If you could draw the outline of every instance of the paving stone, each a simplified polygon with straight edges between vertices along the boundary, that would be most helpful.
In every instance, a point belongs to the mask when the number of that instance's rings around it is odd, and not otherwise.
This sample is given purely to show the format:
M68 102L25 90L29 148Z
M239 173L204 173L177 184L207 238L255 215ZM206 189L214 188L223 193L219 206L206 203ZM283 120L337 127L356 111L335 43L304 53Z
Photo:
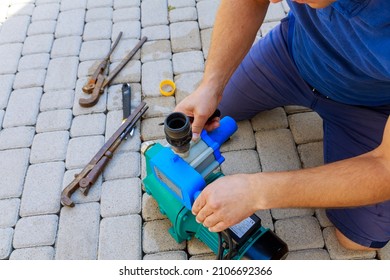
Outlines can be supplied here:
M113 8L111 7L100 7L102 8L98 8L88 9L87 11L85 20L87 23L90 22L104 20L111 20L113 17Z
M201 254L203 255L198 255L190 257L189 261L190 260L198 260L196 261L203 260L216 260L216 255L214 254Z
M333 226L332 222L327 217L325 209L316 209L315 211L315 215L318 220L322 228Z
M124 39L132 39L130 38L136 39L140 39L141 31L140 21L122 21L122 22L118 22L113 24L112 31L112 38L116 38L119 34L119 32L123 32L122 37Z
M196 72L192 73L186 73L175 76L176 91L175 94L176 100L176 104L180 103L183 99L192 93L199 85L203 77L203 73L201 72Z
M81 107L79 104L79 99L82 98L89 98L90 96L82 91L82 87L85 85L89 78L85 77L79 79L76 84L75 95L73 103L73 115L76 116L84 114L101 113L106 111L107 90L105 89L103 93L104 94L101 94L98 103L93 106L88 108L86 107Z
M50 4L40 5L36 6L36 7L33 12L32 17L32 21L38 21L53 20L57 20L58 14L59 16L59 11L60 5L57 3L48 3Z
M295 170L300 168L300 162L291 133L288 129L280 129L276 130L266 131L260 132L256 132L255 137L257 150L259 154L261 165L264 172L272 171L276 171Z
M70 36L66 37L55 39L53 45L51 53L51 57L54 58L63 57L74 56L78 56L80 51L82 41L82 37L80 36Z
M54 39L53 34L42 34L40 35L28 36L25 41L23 45L23 49L22 54L24 55L42 53L49 53L51 50L53 42Z
M215 17L219 4L220 0L210 0L208 1L201 1L197 3L197 8L199 25L201 29L205 29L208 28L213 27L215 19Z
M171 41L172 49L173 53L182 52L193 50L201 50L201 46L199 26L196 21L187 21L189 22L184 22L172 23L170 26L171 37Z
M19 217L19 215L20 199L16 198L13 198L9 199L1 199L0 202L0 213L3 213L0 217L0 228L7 228L14 227Z
M116 9L113 13L113 22L115 23L123 21L140 21L141 17L140 7L131 7L130 8L126 8Z
M273 220L271 215L270 210L260 210L255 212L255 214L261 219L261 223L263 227L268 228L273 231L274 231L274 227Z
M155 26L151 26L143 28L142 27L141 33L142 31L142 36L146 36L148 39L148 41L159 40L163 40L170 39L170 33L169 26L167 25L157 25Z
M66 158L66 168L68 169L83 168L94 156L104 144L104 137L99 135L100 136L93 136L72 138L69 142Z
M42 97L40 105L40 110L43 111L47 111L61 109L67 109L72 108L74 99L74 91L72 90L67 90L63 91L50 91L45 93Z
M16 17L25 16L31 16L35 7L36 6L32 3L20 2L22 3L10 3L12 4L8 7L8 11L7 15L8 19Z
M122 95L122 85L113 85L108 88L107 102L107 108L109 111L118 110L122 110L123 106ZM132 83L130 84L131 92L131 110L133 111L140 104L141 100L141 85L138 83Z
M24 180L26 172L29 163L29 159L30 149L14 149L12 150L0 151L0 178L3 178L0 182L0 198L3 199L18 197L22 194Z
M107 165L103 172L103 176L105 180L109 180L127 178L140 177L140 153L134 152L124 152L122 153L116 153L111 160L110 164Z
M62 0L60 9L61 11L65 11L77 9L86 9L87 5L87 0L81 0L77 1L71 0Z
M300 156L303 168L309 168L323 165L324 163L323 150L323 143L322 141L320 142L316 142L299 145L297 148L299 156Z
M28 247L47 246L53 245L55 241L57 229L58 221L58 215L41 215L39 216L34 216L30 217L22 218L17 222L15 229L13 242L13 246L15 249Z
M26 179L24 186L20 209L20 216L22 217L49 214L54 214L58 212L60 207L60 194L64 171L64 162L52 162L50 163L37 164L31 165L28 169Z
M39 163L65 160L69 138L69 131L56 131L54 132L48 132L36 134L34 138L31 149L30 162L33 163Z
M311 216L306 216L304 217L298 217L280 220L275 222L275 233L285 242L286 242L290 251L321 248L324 246L324 241L322 236L320 227L317 220Z
M12 252L10 256L10 260L53 260L55 252L54 253L54 248L50 246L43 246L41 247L35 247L29 248L17 249L13 251Z
M161 61L147 62L142 65L142 93L147 97L155 97L160 96L159 85L161 81L166 79L173 80L172 62L168 60L159 60Z
M304 250L289 252L286 258L286 260L329 260L330 258L329 254L326 250L322 249L311 249L307 250Z
M50 20L46 21L36 21L30 24L27 32L28 36L38 35L47 34L54 34L56 28L56 24L57 22L53 20Z
M36 127L36 131L37 133L48 132L56 131L67 130L71 127L72 119L72 110L68 109L63 109L65 110L57 110L51 111L41 112L38 116Z
M109 39L111 38L112 24L111 20L102 20L98 21L89 22L85 25L84 29L83 40L86 41L98 40Z
M313 111L311 109L303 106L291 105L287 105L289 106L284 106L284 108L287 114L291 114L307 112Z
M5 115L5 111L4 110L0 110L0 124L2 124L4 115ZM0 125L0 131L2 129L2 125Z
M45 92L49 91L60 90L71 90L75 88L76 81L77 77L77 70L79 61L77 57L67 57L63 58L56 58L51 60L48 67L46 79L44 87ZM67 75L63 75L63 73L67 73Z
M143 258L143 260L153 260L157 261L160 260L187 260L188 258L186 252L182 251L173 251L171 252L164 252L152 254L146 254Z
M108 217L120 216L132 214L139 214L141 211L141 184L139 178L130 178L128 179L112 180L104 182L102 186L101 205L101 216L105 218Z
M142 63L149 62L149 61L164 60L170 59L172 58L172 54L170 42L169 40L160 40L156 41L146 42L143 46L141 50L141 59Z
M347 260L356 259L371 259L375 258L376 254L376 251L364 251L350 250L346 249L340 245L335 234L335 230L334 227L328 227L323 230L323 234L325 241L326 247L329 253L331 259L342 260L344 260L349 259Z
M129 216L113 217L102 219L100 229L99 244L98 259L113 260L138 260L142 259L141 236L142 218L138 215L127 215Z
M286 16L282 3L274 3L270 5L269 6L264 22L274 22L279 21Z
M106 117L105 114L99 113L101 114L94 114L82 115L78 116L73 119L72 126L70 132L70 136L73 137L81 136L98 135L104 134L105 130Z
M207 59L211 42L212 31L213 29L211 28L207 28L209 29L204 29L200 31L201 39L202 49L204 56L205 59Z
M91 202L99 202L101 197L102 183L102 175L100 175L96 181L92 186L89 191L87 195L84 195L81 191L77 191L73 194L71 199L75 204ZM83 169L73 169L65 172L63 181L62 185L62 189L66 188L75 178L82 170Z
M148 106L149 108L146 112L144 116L146 118L158 117L162 117L166 116L172 112L174 111L175 105L175 98L171 96L166 96L162 97L152 97L150 98L148 97L143 100Z
M37 69L47 69L50 59L50 55L47 53L43 53L39 54L35 54L29 55L24 56L20 59L18 67L18 71L22 72L23 71Z
M144 141L161 139L165 138L165 134L163 130L163 126L159 125L159 124L164 122L165 118L166 117L159 117L157 118L151 118L145 119L142 121L141 128L141 139Z
M223 152L243 150L253 150L256 146L255 139L252 128L251 123L247 120L243 121L237 122L238 129L237 130L230 138L230 139L221 146L220 151Z
M166 251L181 250L185 248L186 242L177 243L168 232L168 229L172 226L169 220L165 219L166 220L157 220L144 223L143 233L142 231L143 249L144 253L148 254Z
M113 0L92 0L94 1L89 0L87 3L87 9L90 9L102 7L109 7L113 6Z
M191 72L200 72L204 71L204 60L203 53L200 51L191 51L189 52L184 52L173 54L172 60L173 64L173 71L175 75Z
M169 19L170 23L186 21L193 21L197 20L197 11L195 7L185 7L183 8L176 8L170 11L169 12Z
M140 40L138 39L123 39L123 35L122 38L118 44L110 58L111 63L115 62L119 62L123 60L130 51L138 44ZM139 49L134 55L132 58L132 61L139 60L141 56ZM112 38L115 40L117 38L117 34L115 34ZM141 51L143 48L142 46Z
M111 40L96 40L94 41L87 41L82 43L79 59L81 60L79 61L97 60L101 60L102 59L106 56L110 49L111 45Z
M84 27L85 10L81 9L65 11L62 8L64 1L61 1L61 12L58 17L56 30L55 33L55 37L57 38L69 36L82 36ZM72 3L79 3L83 1L72 1Z
M18 43L22 43L25 39L27 34L28 25L30 24L30 17L28 16L18 16L14 17L10 17L4 22L0 31L0 44Z
M192 255L194 255L209 254L214 252L204 243L198 239L194 237L192 239L187 242L187 249L189 254Z
M12 249L12 240L14 231L12 228L8 228L2 229L0 227L0 260L8 259L11 253Z
M280 24L278 23L280 22L264 22L261 27L260 29L261 33L262 38L263 37L267 34L273 29Z
M381 260L390 260L390 244L389 242L386 246L381 249L377 251L378 255L378 258Z
M126 64L126 65L113 80L111 83L113 85L117 84L130 83L139 83L141 80L141 62L138 60L131 60L131 61ZM111 64L109 70L109 71L113 71L119 64L119 62L114 62L116 63Z
M84 61L79 64L78 71L78 78L80 78L92 76L95 71L98 67L101 61L97 60L91 60L89 61Z
M251 119L252 126L254 131L274 130L275 129L287 128L288 127L288 123L286 114L283 108L279 107L272 110L270 110L258 113L256 116Z
M140 0L114 0L114 9L117 9L129 7L139 7L140 5Z
M176 8L189 7L194 7L195 5L195 0L168 0L168 5Z
M271 213L273 218L277 220L282 219L305 216L310 216L314 215L314 209L302 208L291 208L279 209L274 208L276 209L271 209Z
M141 4L141 13L142 27L152 26L157 25L161 25L163 24L168 25L168 9L166 1L152 0L144 0Z
M16 44L8 44L0 45L0 75L5 74L15 74L17 70L19 59L21 55L23 45L19 43L14 43Z
M226 175L231 175L241 173L254 173L261 172L261 168L258 155L255 150L242 150L236 151L226 152L222 154L225 158L225 162L221 166L222 172Z
M61 1L59 0L35 0L37 6L47 4L54 3L58 3Z
M16 90L12 92L9 100L7 110L3 122L3 127L6 127L35 125L37 117L39 110L39 103L41 98L42 92L42 88L32 88L26 89Z
M23 148L27 148L31 146L35 134L35 130L34 127L25 126L21 126L19 127L13 127L4 129L0 131L0 150L12 149Z
M97 203L87 203L83 204L79 204L74 207L62 207L60 215L58 235L56 243L56 250L55 259L80 260L93 260L97 259L98 251L100 213L99 204Z
M26 88L41 87L43 86L45 81L46 75L46 70L42 69L35 69L31 70L27 70L19 72L16 74L13 87L15 90L20 89Z
M162 214L159 208L157 201L150 195L146 193L144 193L142 199L142 217L144 221L160 220L165 219L166 219L166 216Z
M290 126L291 131L293 135L294 139L297 144L302 144L317 141L321 141L323 138L322 120L320 116L315 112L309 112L305 113L295 114L288 116L288 119Z
M1 91L0 100L0 109L3 109L7 107L8 100L12 90L12 87L15 75L0 75L0 93Z

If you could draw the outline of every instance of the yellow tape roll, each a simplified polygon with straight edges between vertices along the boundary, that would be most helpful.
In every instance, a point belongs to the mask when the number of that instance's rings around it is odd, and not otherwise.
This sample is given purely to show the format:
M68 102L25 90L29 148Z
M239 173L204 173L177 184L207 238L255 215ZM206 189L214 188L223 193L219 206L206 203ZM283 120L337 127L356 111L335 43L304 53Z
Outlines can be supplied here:
M175 83L171 80L162 80L160 84L160 93L165 96L171 96L175 93L176 87ZM171 88L171 90L170 91L166 91L162 88L164 88L164 86L170 86Z

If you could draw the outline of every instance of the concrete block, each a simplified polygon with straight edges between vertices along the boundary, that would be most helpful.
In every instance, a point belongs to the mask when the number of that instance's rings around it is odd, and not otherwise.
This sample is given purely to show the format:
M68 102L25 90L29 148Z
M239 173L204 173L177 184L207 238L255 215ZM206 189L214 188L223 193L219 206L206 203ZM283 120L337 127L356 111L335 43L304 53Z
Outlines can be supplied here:
M323 143L322 141L320 142L316 142L299 145L297 148L302 164L303 169L304 168L308 168L320 166L324 164L323 147Z
M103 173L104 180L109 180L127 178L132 178L140 176L140 153L136 152L124 152L115 154L111 160L110 164L106 167Z
M309 249L307 250L302 250L289 252L286 258L286 260L330 260L330 257L328 252L324 249Z
M172 58L172 54L171 47L169 40L158 40L156 41L146 42L143 46L141 50L141 59L142 63L159 60L168 60Z
M198 239L194 237L195 238L193 238L187 242L187 249L189 254L191 255L195 255L208 254L213 253L213 252L208 246Z
M15 76L13 75L0 75L0 92L2 93L0 96L0 109L5 109L7 106L10 94L11 94L13 82Z
M381 260L390 260L390 244L389 242L386 246L379 250L378 251L378 258Z
M13 228L9 228L1 229L0 227L0 260L8 259L11 253L12 249L12 240L14 232L14 230Z
M286 114L283 108L279 107L272 110L265 111L257 114L256 116L251 119L252 126L255 132L256 131L272 130L286 128L288 127L288 123Z
M100 135L104 134L105 130L106 117L105 114L100 113L98 114L92 114L76 116L73 120L72 125L70 131L70 136L73 137L83 136L96 135Z
M161 95L159 90L159 86L161 81L167 79L173 80L173 75L172 62L168 60L158 60L160 61L147 62L142 65L142 93L147 97L156 97Z
M5 44L16 43L23 43L26 37L27 33L28 26L30 23L30 17L25 15L22 16L10 17L3 23L3 24L0 30L0 43L1 45Z
M32 70L27 70L19 72L16 74L13 87L15 90L19 89L39 87L42 87L44 84L46 76L46 70L42 69L34 69Z
M176 8L191 7L195 7L195 0L168 0L168 5Z
M332 222L327 217L325 209L316 209L315 211L315 215L319 222L322 228L333 226Z
M55 39L53 45L51 53L51 57L53 58L66 57L73 56L77 56L79 55L82 41L82 37L80 36L67 36L69 37L64 37Z
M184 52L173 54L172 60L173 66L173 71L175 75L191 72L203 72L204 70L204 60L203 53L200 51L190 51L188 52Z
M59 14L59 10L60 6L59 3L48 3L48 4L36 6L32 14L32 21L40 21L53 20L57 20Z
M83 34L85 15L85 9L77 9L66 11L64 11L62 7L65 4L62 1L61 6L61 12L58 17L56 30L55 33L55 37L57 38L69 36L80 36ZM84 1L75 1L77 2L71 1L77 4Z
M176 91L175 94L176 100L176 104L180 103L183 99L192 93L199 85L203 77L203 72L195 72L193 73L186 73L175 76Z
M104 143L104 136L89 136L87 137L82 137L72 138L69 142L66 158L66 168L68 169L83 168L94 156L100 149Z
M0 45L0 75L5 74L15 74L17 70L18 64L22 51L22 47L24 46L20 43L17 43L13 44L6 44Z
M202 50L204 55L204 59L207 59L211 42L212 31L213 29L211 28L207 28L209 29L204 29L200 31L201 38Z
M185 22L172 23L170 26L171 38L171 44L173 53L183 52L187 51L196 50L201 50L201 46L199 26L196 21L189 21Z
M74 100L74 91L72 90L65 90L63 91L51 91L47 92L42 96L40 106L40 111L48 111L60 109L68 109L72 108Z
M131 38L125 39L122 34L122 37L114 51L110 57L110 59L111 63L116 62L121 62L135 46L139 43L140 39ZM132 61L139 60L141 56L140 54L140 50L138 50L134 55L132 58ZM116 39L118 35L116 34L112 36L113 40L117 40ZM143 49L144 45L141 47L141 51Z
M85 41L102 40L107 39L111 39L112 25L112 24L111 20L101 20L97 21L87 22L84 28L83 39Z
M10 256L10 260L53 260L55 252L54 253L54 248L50 246L43 246L41 247L33 247L29 248L17 249L13 251L12 252Z
M173 112L175 107L175 98L172 96L164 96L162 97L148 97L144 99L144 101L149 107L144 116L145 118L160 117L164 117Z
M53 41L54 39L53 34L39 34L41 35L28 36L25 41L24 41L22 54L25 55L31 54L48 53L50 52L52 47Z
M144 221L160 220L165 219L166 219L166 216L161 213L158 204L154 198L146 193L144 193L142 199L142 217Z
M72 111L69 109L65 109L63 110L57 110L51 111L41 112L38 116L36 127L36 133L49 132L67 130L69 130L70 127L72 122L72 116L73 118Z
M139 7L140 5L140 0L114 0L114 9L117 9L131 7Z
M111 40L95 40L93 41L84 41L82 44L79 58L82 63L82 61L97 60L102 60L108 53L111 47Z
M138 60L130 60L126 65L113 80L112 79L111 85L127 83L140 83L141 79L141 62ZM115 62L110 65L109 70L109 71L113 71L119 64L121 62Z
M102 7L98 8L88 9L87 11L85 20L87 23L95 21L106 20L112 20L113 16L113 8L111 7Z
M229 140L224 143L221 147L221 152L235 151L242 150L253 150L256 146L254 133L253 132L252 127L249 121L245 120L246 121L241 121L237 123L238 128L236 132L231 136Z
M323 135L322 120L320 116L315 112L308 112L306 113L294 114L289 116L288 119L290 126L291 131L293 135L294 139L297 144L302 144L311 142L320 141L323 139Z
M87 0L83 0L77 1L76 2L72 0L62 0L60 9L61 11L65 11L77 9L86 9L87 5Z
M13 127L4 129L0 131L0 150L14 149L21 148L29 148L32 144L35 133L35 131L34 127L26 126L21 126L19 127Z
M54 132L50 132L40 133L35 136L31 148L30 163L39 163L57 161L61 161L65 160L69 139L69 131L56 131Z
M171 252L164 252L152 254L146 254L143 258L143 260L156 260L154 261L163 260L186 260L188 259L187 254L185 251L173 251Z
M142 27L152 26L159 25L168 25L168 9L166 1L150 0L146 0L141 2L141 17Z
M102 7L112 7L113 5L114 0L94 0L92 1L88 1L87 4L87 9L92 9Z
M54 34L56 26L56 21L54 20L49 20L45 21L38 21L32 22L29 26L27 33L28 36L40 35L47 34Z
M197 11L195 7L186 7L182 8L176 8L170 11L169 12L169 19L170 23L188 21L196 21L198 16L197 15Z
M197 8L199 25L201 29L204 29L213 27L215 19L215 17L219 4L220 0L211 0L209 1L202 1L198 2L196 6Z
M0 228L9 228L14 227L19 217L19 215L20 199L16 198L13 198L9 199L1 199L0 202L0 213L3 213L0 217Z
M25 16L31 16L34 10L35 6L32 1L26 2L20 1L22 2L11 2L11 5L9 6L7 15L8 19L16 17Z
M258 154L255 150L242 150L236 151L226 152L222 154L225 158L225 162L221 166L222 172L226 175L231 175L241 173L256 173L261 172L261 168L259 159Z
M75 88L76 81L77 77L77 73L78 65L79 61L77 57L64 57L62 58L56 58L51 60L48 67L46 79L44 87L45 92L51 91L66 90L71 90ZM66 73L66 75L63 74Z
M148 41L159 40L166 40L170 39L170 33L169 26L167 25L157 25L155 26L151 26L142 28L141 33L142 31L142 36L146 36L148 39Z
M113 22L115 23L125 21L140 21L141 17L141 12L139 7L128 7L130 8L126 8L116 9L113 13Z
M50 59L50 55L47 53L40 53L42 54L37 54L27 55L22 57L19 62L18 69L20 72L29 70L38 69L47 69Z
M166 117L159 117L157 118L152 118L144 119L142 123L141 130L141 137L144 141L161 139L165 138L165 134L163 130L163 126L159 125L159 124L164 122L165 118Z
M141 33L141 25L140 21L136 20L137 21L123 21L114 23L112 27L112 38L117 38L119 32L123 32L122 37L124 39L140 39Z
M314 209L304 208L282 208L284 209L274 208L276 209L271 209L271 213L273 218L277 220L282 219L290 218L295 217L310 216L314 215Z

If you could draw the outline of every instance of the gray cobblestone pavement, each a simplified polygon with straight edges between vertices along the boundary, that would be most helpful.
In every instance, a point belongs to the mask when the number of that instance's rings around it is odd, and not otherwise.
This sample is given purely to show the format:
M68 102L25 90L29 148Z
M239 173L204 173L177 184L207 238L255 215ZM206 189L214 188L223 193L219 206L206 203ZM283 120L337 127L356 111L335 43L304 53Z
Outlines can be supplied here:
M198 240L176 243L168 233L170 223L159 211L155 200L144 192L141 183L145 173L145 162L140 152L141 141L150 140L163 141L164 135L160 124L182 99L193 91L202 78L215 16L220 0L0 0L0 259L184 259L195 260L216 258L210 249ZM322 165L322 121L316 113L300 106L287 106L258 114L252 119L238 123L239 130L221 150L226 159L221 169L226 174L299 169ZM376 252L354 252L343 249L337 242L333 227L321 209L274 209L258 212L265 226L276 232L288 244L290 251L286 259L390 259L390 246ZM133 109L144 99L150 108L135 131L134 136L123 143L87 197L75 192L73 199L77 204L74 208L61 207L60 192L84 166L120 125L122 116L121 85L124 81L131 84ZM101 96L98 104L90 108L79 107L78 99L86 95L80 90L121 30L122 40L111 57L111 71L128 51L144 36L148 36L148 41ZM271 6L257 39L266 34L289 10L284 2ZM159 82L164 79L174 79L177 89L174 97L162 97L159 92Z

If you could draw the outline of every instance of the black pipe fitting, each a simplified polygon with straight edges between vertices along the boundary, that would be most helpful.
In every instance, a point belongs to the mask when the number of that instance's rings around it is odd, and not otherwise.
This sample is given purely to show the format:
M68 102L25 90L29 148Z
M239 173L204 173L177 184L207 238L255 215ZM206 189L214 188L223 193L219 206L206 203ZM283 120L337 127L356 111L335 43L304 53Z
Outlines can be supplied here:
M188 117L184 114L180 112L173 112L167 116L164 122L164 130L166 137L167 141L177 153L186 153L190 148L190 142L192 138L192 133L190 121Z

